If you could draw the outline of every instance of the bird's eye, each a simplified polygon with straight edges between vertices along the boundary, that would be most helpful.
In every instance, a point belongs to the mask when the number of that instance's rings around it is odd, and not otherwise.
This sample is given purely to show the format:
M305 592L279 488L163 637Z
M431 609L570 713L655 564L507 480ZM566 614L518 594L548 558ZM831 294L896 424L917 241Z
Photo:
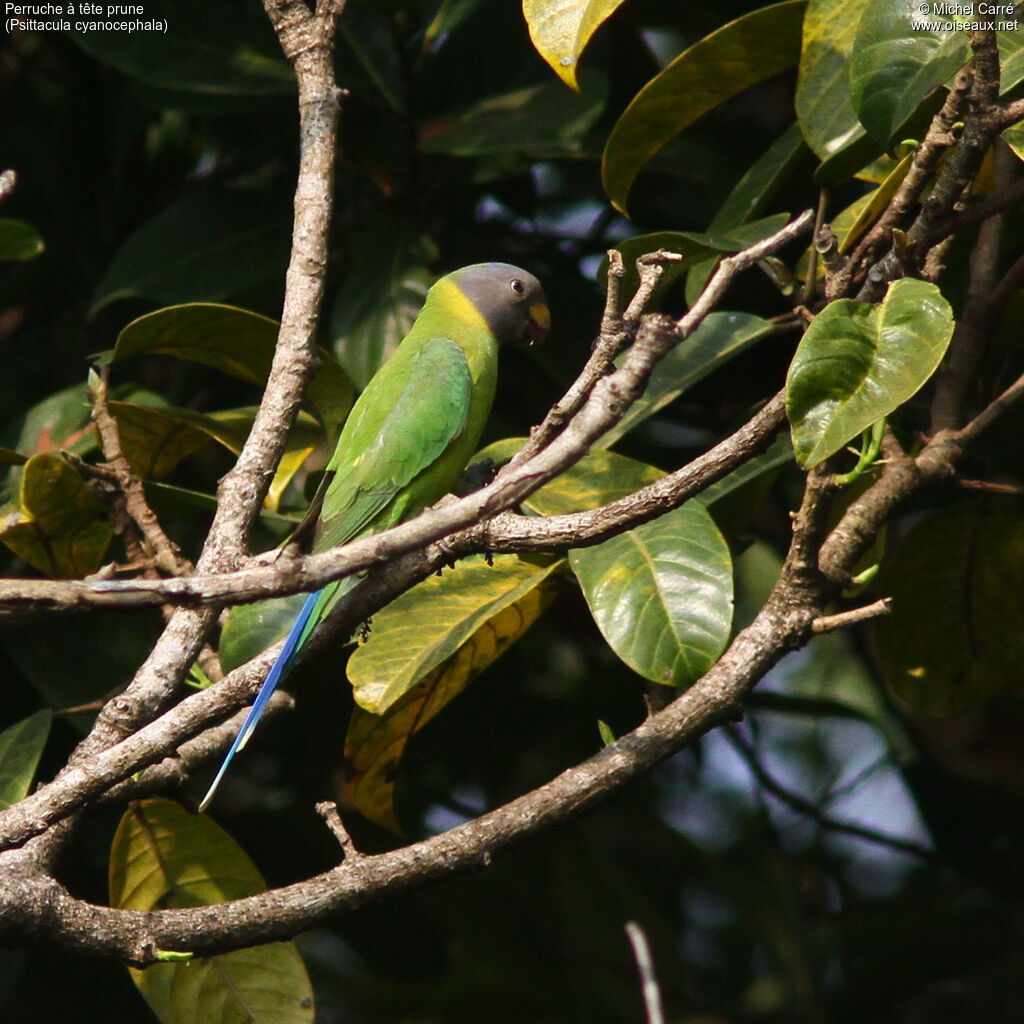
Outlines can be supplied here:
M522 280L517 278L512 280L508 283L510 287L516 294L521 295L525 293L525 286Z

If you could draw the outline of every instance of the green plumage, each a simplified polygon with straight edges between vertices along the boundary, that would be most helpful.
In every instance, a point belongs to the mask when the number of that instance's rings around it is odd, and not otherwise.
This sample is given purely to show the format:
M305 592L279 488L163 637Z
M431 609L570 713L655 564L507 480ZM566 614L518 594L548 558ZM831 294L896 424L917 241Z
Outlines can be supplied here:
M377 372L351 410L327 469L333 476L325 491L313 547L318 552L393 526L408 519L449 492L476 449L495 394L499 346L507 341L538 341L547 331L549 316L542 288L532 275L505 263L468 266L439 280L428 293L423 309L392 357ZM206 807L234 754L244 746L276 684L287 671L299 650L339 597L355 583L351 578L333 582L309 597L200 808Z

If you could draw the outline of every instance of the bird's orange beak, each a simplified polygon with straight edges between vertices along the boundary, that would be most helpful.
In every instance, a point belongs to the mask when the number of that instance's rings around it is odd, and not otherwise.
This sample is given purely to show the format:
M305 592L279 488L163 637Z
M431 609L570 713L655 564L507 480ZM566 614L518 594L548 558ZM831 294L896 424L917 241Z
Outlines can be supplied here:
M543 342L547 335L550 325L550 313L547 305L540 303L529 306L529 316L526 329L524 333L524 339L530 346Z

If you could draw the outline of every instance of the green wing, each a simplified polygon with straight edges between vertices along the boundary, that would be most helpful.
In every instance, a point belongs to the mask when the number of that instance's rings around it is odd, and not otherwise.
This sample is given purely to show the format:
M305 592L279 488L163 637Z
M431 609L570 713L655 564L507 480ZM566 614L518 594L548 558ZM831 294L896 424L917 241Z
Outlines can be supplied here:
M374 377L353 408L328 469L336 474L325 494L315 549L320 550L346 542L369 528L380 530L399 522L410 509L413 513L447 493L463 466L445 465L444 454L466 427L472 388L470 370L463 349L450 338L433 338L420 345L399 350Z

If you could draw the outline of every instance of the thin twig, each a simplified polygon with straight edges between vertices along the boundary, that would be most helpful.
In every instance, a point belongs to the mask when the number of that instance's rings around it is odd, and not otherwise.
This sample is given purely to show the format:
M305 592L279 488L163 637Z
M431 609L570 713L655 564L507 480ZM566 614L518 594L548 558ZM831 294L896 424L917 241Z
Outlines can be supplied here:
M133 473L121 447L120 432L117 422L110 410L108 400L109 366L103 366L99 372L90 375L89 397L106 464L116 480L119 491L123 495L126 511L141 533L147 555L152 559L156 567L166 573L178 576L193 572L193 565L178 553L166 534L146 498L142 483Z
M816 803L789 789L776 780L760 761L755 750L739 730L731 726L726 726L724 733L744 760L760 786L791 809L813 820L818 827L824 830L857 838L926 860L935 860L935 853L930 847L868 827L830 817Z
M819 617L812 622L811 629L816 634L824 634L851 625L892 613L892 603L890 598L883 598L868 605L838 613Z
M323 801L316 804L316 811L322 817L341 847L343 859L351 863L363 857L356 847L343 823L336 803L332 801Z
M653 958L646 934L638 923L632 920L625 923L625 931L630 944L640 977L647 1024L664 1024L664 1015L660 988L655 972Z

